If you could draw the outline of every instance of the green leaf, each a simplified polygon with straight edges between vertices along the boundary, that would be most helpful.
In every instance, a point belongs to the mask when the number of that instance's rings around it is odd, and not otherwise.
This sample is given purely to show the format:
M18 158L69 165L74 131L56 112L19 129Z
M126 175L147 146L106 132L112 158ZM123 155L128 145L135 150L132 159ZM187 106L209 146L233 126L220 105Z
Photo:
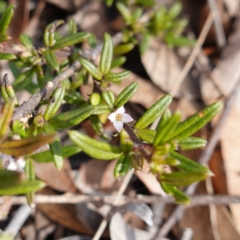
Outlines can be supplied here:
M186 186L198 181L204 180L207 177L205 173L201 172L173 172L171 173L164 173L159 176L159 180L162 182L166 183L173 186Z
M130 52L135 46L133 43L125 43L127 44L122 44L115 47L113 51L115 53L113 54L120 55Z
M111 111L111 110L108 105L98 105L94 107L96 108L95 109L93 114L96 115L110 113Z
M31 157L34 161L39 162L53 162L54 160L53 156L50 151L51 150L46 150L48 151L41 152L31 155ZM80 152L81 152L81 149L78 147L74 145L70 145L66 146L62 146L61 151L62 149L62 156L63 158L67 158Z
M21 174L17 172L13 171L6 170L4 169L0 169L0 189L2 188L6 188L13 185L18 184L21 180Z
M17 58L15 55L16 54L6 53L0 52L0 60L13 60Z
M92 76L98 80L102 80L102 75L100 71L96 68L96 66L86 59L82 58L79 59L80 62L83 66Z
M67 128L74 126L78 124L87 118L94 113L95 109L95 107L90 105L91 106L88 106L77 109L62 113L49 120L49 124L51 124L55 129L59 130Z
M172 117L165 122L164 126L157 130L154 140L154 144L155 148L156 146L164 144L168 138L172 134L179 123L181 118L180 114L179 113L175 113Z
M145 52L148 48L151 36L148 34L144 34L142 40L141 38L140 47L140 53L141 55L145 53Z
M104 75L109 72L111 65L112 58L113 52L113 45L111 37L108 33L105 33L104 35L104 39L103 48L101 53L100 64L100 70L103 75Z
M0 195L10 195L25 194L34 191L36 191L44 187L45 187L46 184L44 182L34 179L36 180L27 180L23 182L21 182L15 185L9 186L4 188L0 188Z
M115 97L113 93L114 92L112 92L108 90L109 91L106 91L102 92L102 98L109 107L113 107L114 105Z
M62 156L62 152L61 147L62 149L61 143L59 138L57 136L53 142L49 144L51 154L52 154L54 161L54 163L57 169L60 171L63 166L63 161L64 161Z
M179 2L175 2L172 6L168 13L168 15L171 19L175 19L180 13L182 9L182 4Z
M136 129L143 129L145 128L153 122L159 117L161 116L167 107L168 107L172 100L172 97L169 95L165 95L161 98L146 111L140 118L136 123L135 126Z
M215 103L210 105L201 111L188 118L184 121L179 124L175 130L171 137L171 139L174 139L181 140L191 135L200 129L204 126L220 111L222 107L222 103L221 102L217 102Z
M11 4L12 5L9 5L2 15L0 22L0 35L4 35L6 32L13 16L14 12L13 10L15 6Z
M56 43L50 48L53 50L61 49L65 47L74 45L78 43L80 43L84 41L88 38L90 37L90 33L84 32L78 32L80 33L75 33L62 38L56 41Z
M108 73L104 76L104 80L106 81L113 82L118 82L123 80L124 79L125 79L130 76L131 72L126 70L127 71L123 71L118 73Z
M55 21L47 25L46 29L45 27L44 36L44 42L47 47L52 47L55 42L55 32L57 27L65 23L64 22L63 20L55 20Z
M190 172L196 173L200 172L205 174L207 177L207 175L211 176L212 174L212 172L206 167L197 163L186 157L174 151L171 151L170 154L170 156L178 160L179 163L178 163L176 167L182 170Z
M94 94L93 92L89 99L90 104L94 106L96 106L100 104L101 100L101 95L98 93L94 92Z
M114 104L116 108L118 108L122 106L126 103L128 102L138 89L139 88L139 84L138 84L134 82L129 85L124 89L121 92L118 96L115 101L115 104Z
M126 62L126 57L124 56L120 56L120 57L113 59L111 63L111 69L116 68L114 67L119 67L120 66Z
M35 178L35 174L33 162L31 158L27 158L26 161L25 169L26 177L27 180L34 180ZM32 191L26 194L27 201L29 205L33 204L34 200L34 191Z
M144 141L146 141L148 143L153 143L156 132L155 130L151 130L151 129L146 128L144 129L135 129L135 132L138 137Z
M124 155L120 157L115 166L114 171L114 177L116 178L125 176L132 168L131 163L131 156L129 155Z
M9 129L9 127L11 120L14 109L15 102L11 100L7 102L6 102L3 107L0 113L0 140L6 135ZM1 146L1 142L0 144Z
M17 77L13 83L13 86L16 91L19 91L26 88L27 86L31 84L31 81L33 77L34 73L34 68L30 68L32 69L27 70L24 72L23 72Z
M0 143L0 151L3 153L8 154L14 156L23 156L31 153L36 150L40 147L54 140L55 134L50 134L52 135L40 135L35 137L31 137L24 139L18 140L14 140L6 141L2 143Z
M30 37L29 36L25 34L21 34L20 36L20 40L22 44L26 46L26 47L30 49L31 48L33 47L32 41Z
M178 203L185 204L189 204L191 202L190 198L189 198L183 193L174 186L172 186L166 183L160 182L161 185L164 191L168 194L175 198L176 202Z
M45 58L47 62L52 68L58 72L59 72L59 65L56 57L53 51L49 49L47 49L44 54Z
M130 24L132 20L132 15L130 11L127 7L127 6L120 2L117 2L116 6L119 11L125 20L126 22L126 24Z
M178 147L176 148L183 150L187 150L200 148L204 148L206 146L207 142L205 139L194 137L188 137L182 140L178 141Z
M65 91L65 85L61 83L60 83L57 89L54 91L49 104L48 105L46 110L44 114L44 119L47 121L54 117L55 113L56 114L60 107L62 103L64 97Z
M69 131L68 133L71 140L87 154L92 157L97 159L104 160L109 160L113 159L118 158L121 156L121 150L117 147L107 143L98 141L91 138L79 132L75 131Z

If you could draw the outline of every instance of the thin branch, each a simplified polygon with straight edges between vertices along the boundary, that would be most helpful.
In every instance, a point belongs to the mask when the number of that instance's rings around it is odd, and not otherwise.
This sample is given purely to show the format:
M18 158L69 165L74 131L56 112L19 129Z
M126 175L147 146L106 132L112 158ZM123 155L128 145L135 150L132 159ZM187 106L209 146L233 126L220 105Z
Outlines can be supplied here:
M81 68L81 65L79 61L75 61L70 67L63 72L57 76L51 81L47 83L44 87L35 94L33 95L26 101L18 107L16 109L13 115L13 120L22 120L27 117L27 118L31 117L36 108L38 107L41 101L49 98L52 93L57 87L59 83L68 78L69 78L77 71ZM100 44L93 49L89 51L85 51L81 53L81 56L88 57L86 58L90 59L94 58L100 54L102 48L102 44ZM123 34L119 33L112 37L114 46L118 45L121 41L122 39L122 35Z
M226 44L226 39L222 23L220 15L219 9L215 0L208 0L208 4L209 6L213 17L214 25L216 31L216 35L217 45L221 48L225 46Z
M79 195L70 193L66 193L62 195L46 195L36 194L34 200L34 204L77 204L83 202L102 202L111 205L116 197L117 196L109 195L102 196L96 195ZM191 197L191 203L186 206L187 208L197 206L202 206L212 204L216 205L220 205L239 204L240 202L240 196L218 195L196 195ZM168 196L144 195L138 194L135 198L131 198L120 194L118 197L118 201L115 200L114 205L120 205L125 204L129 202L143 202L147 204L157 203L156 202L168 204L174 204L176 200L172 197ZM13 196L9 197L0 197L0 205L11 200L12 205L19 205L28 203L25 196Z
M125 177L123 181L121 186L118 191L113 202L113 205L115 205L120 201L121 197L126 189L131 179L134 172L133 168ZM109 208L104 219L102 221L100 225L93 238L93 240L99 240L104 231L107 225L107 218L110 212L111 212L111 208Z
M185 78L189 71L193 65L204 42L209 31L213 21L212 16L210 13L206 21L199 37L196 44L184 67L179 76L172 87L170 93L171 95L175 95L177 92L181 84Z

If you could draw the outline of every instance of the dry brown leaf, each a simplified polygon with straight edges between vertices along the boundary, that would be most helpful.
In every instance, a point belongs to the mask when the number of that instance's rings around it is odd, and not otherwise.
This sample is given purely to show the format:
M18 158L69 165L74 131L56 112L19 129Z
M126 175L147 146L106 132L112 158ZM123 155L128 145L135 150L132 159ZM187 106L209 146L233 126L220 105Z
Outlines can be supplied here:
M161 43L159 40L152 38L149 46L145 53L141 57L144 66L153 83L167 93L171 91L171 89L175 82L178 78L183 68L184 62L176 54L173 49L168 48L165 44ZM181 86L179 90L176 94L176 96L184 96L188 98L192 98L198 96L198 89L193 85L194 81L187 76Z
M240 96L238 96L238 99L233 107L229 116L222 130L220 139L222 144L222 153L226 172L227 182L228 191L230 195L240 195L240 190L239 186L240 178L240 166L239 162L240 156L240 144L239 146L240 132L239 122L240 116ZM232 212L237 228L240 234L240 205L231 205L230 208Z
M184 211L183 219L179 222L178 226L175 230L177 231L177 235L180 235L183 229L186 228L191 228L194 232L194 234L192 240L203 240L207 239L210 240L214 240L213 233L212 235L212 230L209 213L209 207L207 206L198 206L194 207L188 208ZM197 194L205 194L207 193L205 189L205 184L204 182L200 182L196 191Z
M112 218L110 224L110 235L112 240L123 240L142 239L147 240L151 238L150 232L149 234L148 232L135 228L135 229L130 226L132 225L127 224L124 220L120 213L115 213Z
M80 221L77 216L76 206L71 204L37 204L37 209L41 211L46 217L59 224L65 227L77 232L86 234L90 234L90 232ZM42 190L41 189L41 194L45 194L50 195L55 193L51 190L52 189L46 188Z
M209 104L217 100L217 99L221 94L221 92L224 96L228 96L234 89L239 79L240 71L239 65L240 57L240 18L236 19L234 30L231 36L229 37L228 42L221 55L221 57L216 67L212 73L211 78L213 79L204 79L201 83L201 90L203 97L204 101Z
M218 194L226 194L228 193L227 188L227 184L225 168L223 160L222 153L221 145L219 144L218 144L213 153L209 162L209 166L211 170L211 171L216 175L212 177L212 183L214 190L215 193Z
M34 162L34 164L36 176L42 180L47 183L47 185L59 191L76 193L77 190L71 177L71 167L69 161L66 159L61 170L59 170L55 167L54 163L40 163Z
M240 239L240 236L236 228L234 222L233 224L232 218L226 206L216 206L217 212L217 221L219 234L221 238L221 240L236 240Z
M19 38L19 37L24 31L28 24L29 18L29 8L28 8L30 0L21 0L15 9L13 18L8 29L8 32L12 39L11 40L12 43L14 43L18 42ZM10 42L9 43L10 45Z
M162 196L166 196L166 194L162 189L160 185L155 176L150 173L149 172L149 164L145 161L144 163L141 171L136 171L135 174L144 184L147 188L152 194L158 194Z

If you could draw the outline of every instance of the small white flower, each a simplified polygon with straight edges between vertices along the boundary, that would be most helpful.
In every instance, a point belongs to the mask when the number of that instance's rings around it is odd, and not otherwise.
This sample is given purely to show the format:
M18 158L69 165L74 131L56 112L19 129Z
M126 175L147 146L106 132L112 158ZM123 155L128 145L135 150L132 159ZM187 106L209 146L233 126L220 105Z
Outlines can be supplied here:
M26 162L21 158L20 158L16 160L14 160L11 156L6 154L0 153L0 160L2 160L2 164L5 169L12 171L16 171L23 172L24 170L24 169Z
M108 118L113 124L117 131L120 132L122 130L124 122L125 123L126 123L130 122L134 120L130 115L125 113L125 109L123 105L122 107L119 108L114 112L109 115Z

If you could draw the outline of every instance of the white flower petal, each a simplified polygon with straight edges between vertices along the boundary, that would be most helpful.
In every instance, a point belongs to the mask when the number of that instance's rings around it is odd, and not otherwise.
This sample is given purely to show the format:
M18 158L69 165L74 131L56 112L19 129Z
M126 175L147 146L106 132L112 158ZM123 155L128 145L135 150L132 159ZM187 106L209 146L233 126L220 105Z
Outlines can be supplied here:
M125 109L124 106L122 106L116 110L116 113L119 114L124 114L125 113Z
M124 113L122 116L122 121L127 123L133 121L134 119L128 114Z
M16 163L16 164L18 168L18 170L23 171L24 168L26 164L26 162L21 158L17 160Z
M6 169L12 171L16 171L18 168L17 163L16 165L15 161L10 161L8 165L7 164Z
M108 117L108 119L112 122L116 121L116 116L117 114L118 113L115 112L111 113Z
M123 126L123 122L121 121L114 121L113 124L117 131L120 132L122 130Z

